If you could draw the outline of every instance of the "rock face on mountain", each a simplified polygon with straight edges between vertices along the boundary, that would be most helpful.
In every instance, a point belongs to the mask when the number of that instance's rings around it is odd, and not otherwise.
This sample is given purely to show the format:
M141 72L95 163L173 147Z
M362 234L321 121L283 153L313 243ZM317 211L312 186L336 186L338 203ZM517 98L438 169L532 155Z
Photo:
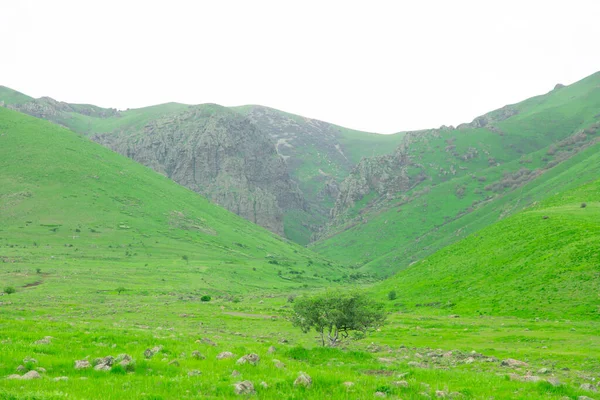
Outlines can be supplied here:
M122 111L90 105L65 103L46 97L35 99L8 88L0 88L0 100L3 106L65 126L141 163L193 190L245 218L301 244L308 244L327 222L340 192L340 184L362 157L391 153L402 138L398 135L380 135L347 129L325 122L299 116L262 106L247 106L228 108L209 104L194 106L172 103Z
M298 116L261 106L246 106L239 110L262 130L270 136L276 147L277 152L285 161L290 172L302 190L318 209L324 202L333 202L337 193L337 185L350 171L355 164L345 153L343 146L340 142L340 128L326 122ZM307 172L310 168L314 173ZM322 208L321 212L328 212Z
M186 111L149 122L140 131L118 133L96 134L92 139L161 173L184 186L204 195L218 204L257 224L283 236L283 213L287 210L305 208L304 201L295 184L290 179L283 159L277 154L268 137L246 118L223 107L213 105L192 106Z
M49 97L42 97L38 99L33 99L26 103L10 105L7 107L27 114L61 124L65 122L69 113L75 113L91 117L104 118L121 116L116 109L108 109L90 105L71 104L55 100Z

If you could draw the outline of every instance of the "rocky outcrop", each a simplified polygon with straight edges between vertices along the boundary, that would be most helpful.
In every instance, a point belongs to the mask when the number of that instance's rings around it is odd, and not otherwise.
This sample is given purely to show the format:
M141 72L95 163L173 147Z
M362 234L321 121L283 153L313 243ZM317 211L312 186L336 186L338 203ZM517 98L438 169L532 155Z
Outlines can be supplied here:
M284 161L277 153L269 138L248 119L223 107L215 105L190 106L186 111L151 121L140 130L93 135L92 139L143 164L210 199L233 212L278 234L283 235L283 214L285 210L305 208L303 197L288 175Z
M390 194L394 194L407 191L426 178L420 173L413 173L409 175L409 166L418 171L421 167L412 161L408 148L412 140L411 134L407 134L403 143L399 146L394 154L362 159L347 178L341 183L339 193L334 207L330 213L334 221L344 214L367 195L374 193L376 198Z
M91 105L77 104L71 104L55 100L49 97L42 97L20 104L16 104L8 105L9 108L40 118L48 120L59 124L68 125L67 121L72 117L72 113L81 114L87 116L100 118L119 117L121 113L113 108L103 108Z
M470 123L461 124L456 128L459 129L481 128L485 127L492 128L496 122L500 122L518 114L518 110L512 106L508 105L501 108L491 112L483 115L476 118Z
M292 177L305 195L312 207L312 212L327 215L330 210L323 205L333 203L337 197L339 184L348 174L355 164L347 153L341 141L340 128L329 123L313 119L297 116L263 106L250 106L236 110L246 116L263 131L268 134L275 146L278 154L284 159Z

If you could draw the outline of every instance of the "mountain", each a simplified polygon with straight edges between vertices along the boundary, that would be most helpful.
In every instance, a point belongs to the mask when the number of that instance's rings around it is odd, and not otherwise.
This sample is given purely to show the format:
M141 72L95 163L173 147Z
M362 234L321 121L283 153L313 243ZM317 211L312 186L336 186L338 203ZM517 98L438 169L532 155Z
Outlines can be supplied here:
M343 262L361 266L364 272L389 275L457 240L521 209L537 199L527 195L523 188L529 182L542 182L558 166L598 143L600 124L600 72L569 86L559 86L550 92L478 117L471 124L405 133L402 144L392 154L362 160L340 186L340 193L332 212L333 219L313 248L320 253ZM583 164L595 169L595 164Z
M526 318L562 318L566 315L573 319L600 320L600 300L597 295L600 230L600 179L573 189L563 191L516 214L493 224L401 271L377 288L383 294L393 289L397 294L396 307L408 312L426 308L443 314L508 315ZM599 162L597 147L594 162Z
M196 274L197 278L188 281L189 287L220 288L234 291L257 287L315 285L327 283L327 279L340 279L344 271L304 248L287 241L211 203L204 198L147 168L62 127L4 108L0 108L0 247L3 262L23 266L69 270L69 265L86 266L102 275L116 269L162 270L165 275L176 270L186 274Z
M384 135L353 130L345 128L322 121L308 118L257 105L231 108L237 112L247 117L261 130L269 135L275 145L277 152L285 161L290 174L302 193L309 209L286 212L285 236L303 244L308 243L314 233L318 232L329 219L330 210L334 205L339 193L339 185L357 163L364 157L377 156L391 152L402 139L402 134Z
M357 131L259 106L234 107L230 109L212 104L193 106L176 103L170 103L138 109L118 110L90 105L65 103L46 97L35 99L4 87L0 92L0 100L7 107L65 126L145 165L208 198L247 219L302 244L308 244L327 221L337 196L339 183L347 176L354 165L364 156L384 154L392 150L401 139L401 135L380 135Z

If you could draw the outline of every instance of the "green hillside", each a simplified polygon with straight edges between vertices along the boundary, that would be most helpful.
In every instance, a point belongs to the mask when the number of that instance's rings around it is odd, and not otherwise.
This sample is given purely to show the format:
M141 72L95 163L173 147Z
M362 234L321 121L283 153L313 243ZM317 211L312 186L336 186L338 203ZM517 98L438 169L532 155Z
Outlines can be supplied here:
M34 99L22 93L16 91L7 87L0 85L0 102L4 103L4 105L8 105L21 104L32 100Z
M519 213L496 223L412 265L379 286L380 293L395 290L398 295L395 306L404 312L431 309L443 314L508 315L530 318L543 318L600 319L600 299L598 295L598 280L600 269L600 179L590 183L554 196Z
M300 189L308 204L308 208L291 210L285 213L285 233L288 238L305 245L311 242L315 233L327 223L331 209L335 203L340 182L349 175L353 167L364 157L372 157L391 153L401 141L403 134L385 135L354 130L317 120L258 105L247 105L231 108L248 118L272 138L279 155L285 159L290 174Z
M221 208L159 174L60 126L0 107L0 290L7 291L0 296L0 399L33 400L130 398L147 400L213 398L310 399L428 398L503 399L572 399L593 394L600 369L600 355L597 285L600 200L600 149L593 129L582 136L578 132L528 155L531 164L545 167L528 180L515 182L492 167L481 169L486 183L466 173L441 182L422 193L435 208L423 215L423 197L387 211L384 202L363 203L378 212L364 217L365 228L382 215L391 224L401 220L386 216L410 213L405 229L418 230L425 214L436 224L457 205L447 200L460 184L465 187L462 206L475 208L429 231L416 243L406 239L404 249L373 230L368 240L393 248L358 270L343 268L298 245L289 242ZM296 297L332 287L351 291L364 281L364 273L408 266L408 252L417 260L432 255L367 289L391 311L385 325L367 335L353 334L337 348L321 348L314 331L306 334L289 323ZM359 251L340 241L339 248L354 265L363 243L353 243ZM237 395L236 384L251 381L253 395ZM307 387L294 383L301 373L307 373L313 382ZM260 357L256 365L236 361L249 353ZM477 187L489 194L485 201L473 205ZM518 158L500 165L517 170L523 165ZM111 110L82 106L87 113L109 114ZM98 368L110 355L118 360L106 369ZM494 185L499 177L511 184L487 189L482 185ZM521 361L520 365L506 366L506 359ZM39 374L37 379L22 378L33 371ZM89 360L88 368L75 368ZM397 298L388 300L393 289Z
M314 254L242 219L156 173L64 128L0 107L0 247L2 259L17 268L39 268L50 275L49 281L62 286L94 287L109 290L115 286L102 287L102 281L121 270L129 288L144 289L149 279L165 278L164 291L181 286L188 291L202 290L214 293L245 291L260 287L296 287L321 284L341 273ZM39 277L10 273L2 278L3 283L18 285L29 283ZM82 275L68 272L84 265L94 272ZM168 278L177 272L177 279Z
M498 220L518 211L532 202L542 199L549 194L540 189L551 179L556 187L567 187L574 181L581 182L595 178L598 162L595 156L600 125L600 72L570 86L553 90L547 94L492 112L458 128L407 133L403 144L394 155L365 160L342 185L342 193L334 210L337 214L325 235L313 248L322 254L341 261L362 266L363 272L388 275ZM561 176L560 171L579 162L580 166ZM360 186L378 179L377 186ZM340 199L354 199L354 202L340 203ZM388 184L379 181L391 176Z

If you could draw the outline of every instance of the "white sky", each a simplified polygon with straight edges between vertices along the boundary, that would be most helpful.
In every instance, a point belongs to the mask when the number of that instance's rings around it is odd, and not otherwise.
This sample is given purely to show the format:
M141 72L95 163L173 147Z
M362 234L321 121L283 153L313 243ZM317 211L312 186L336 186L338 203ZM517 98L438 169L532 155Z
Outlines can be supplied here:
M46 95L59 100L120 108L133 108L171 101L194 104L209 102L225 105L260 104L358 129L385 133L468 122L487 111L551 90L556 83L568 84L600 70L600 0L408 1L286 1L230 0L196 1L134 1L0 0L0 83L35 97Z

